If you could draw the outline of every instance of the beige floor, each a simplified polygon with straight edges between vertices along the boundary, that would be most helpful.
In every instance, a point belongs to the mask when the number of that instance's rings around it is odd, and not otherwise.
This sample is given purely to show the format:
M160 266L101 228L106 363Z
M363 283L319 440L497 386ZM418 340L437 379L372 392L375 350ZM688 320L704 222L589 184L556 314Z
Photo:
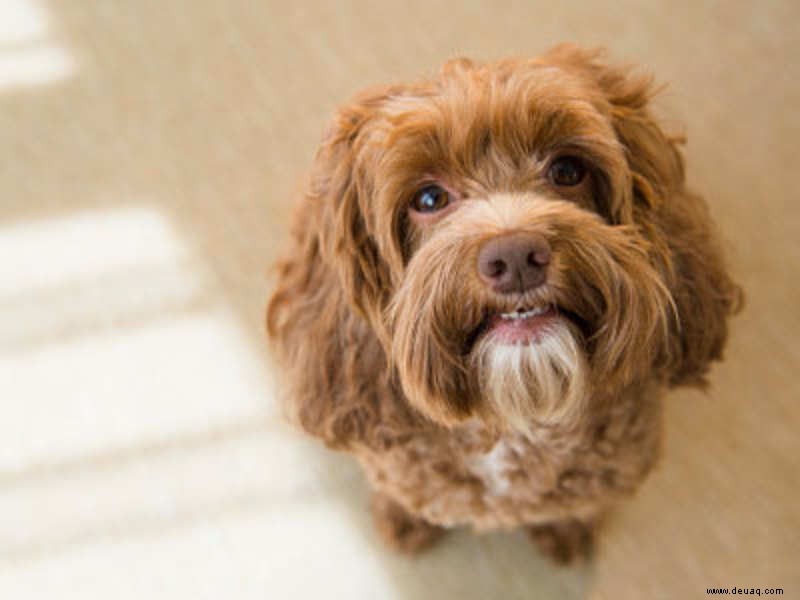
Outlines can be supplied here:
M800 110L800 4L792 1L748 2L306 2L185 0L142 2L4 0L0 9L0 598L354 598L358 599L701 598L711 586L785 589L784 597L800 598L800 284ZM458 53L486 59L509 54L534 54L561 40L608 45L617 59L643 62L672 84L660 103L669 122L688 131L689 180L708 197L725 235L733 269L749 295L748 308L736 322L727 362L714 369L712 393L677 392L667 402L668 453L642 492L609 519L590 568L558 570L544 563L521 535L453 536L426 557L407 561L382 550L366 516L365 485L353 465L290 432L276 415L262 330L267 265L281 246L294 187L334 106L362 86L433 71L444 59Z

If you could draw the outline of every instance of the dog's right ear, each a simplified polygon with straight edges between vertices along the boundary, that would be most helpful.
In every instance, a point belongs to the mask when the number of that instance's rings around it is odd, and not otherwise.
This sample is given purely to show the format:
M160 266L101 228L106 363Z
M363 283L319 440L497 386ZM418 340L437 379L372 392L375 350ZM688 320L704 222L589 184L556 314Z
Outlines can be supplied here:
M386 268L369 233L365 204L371 191L363 170L369 167L358 157L365 143L365 129L385 92L374 92L362 95L338 111L326 131L314 161L305 191L296 207L288 247L276 266L277 282L267 307L266 320L267 330L284 375L289 416L304 429L334 447L343 447L369 436L376 409L370 403L378 395L365 388L365 381L376 387L385 385L376 374L388 372L385 356L369 322L377 322L383 295L388 288Z
M377 316L382 295L387 289L387 269L379 254L374 239L369 235L366 212L371 183L364 174L373 158L363 151L368 140L364 132L367 124L388 93L385 88L363 92L336 112L326 128L312 164L302 196L294 208L289 250L277 264L278 284L270 301L267 313L267 325L270 336L276 339L289 302L319 294L322 288L327 289L329 298L343 296L352 308L366 318Z
M365 91L337 111L325 132L313 165L305 202L316 205L318 224L319 245L322 258L337 271L340 284L352 307L375 326L379 325L387 300L386 294L391 285L389 268L379 251L376 241L371 232L375 230L371 211L371 198L374 194L373 182L366 174L374 172L374 162L380 159L379 153L368 147L372 141L369 125L392 89L383 87Z

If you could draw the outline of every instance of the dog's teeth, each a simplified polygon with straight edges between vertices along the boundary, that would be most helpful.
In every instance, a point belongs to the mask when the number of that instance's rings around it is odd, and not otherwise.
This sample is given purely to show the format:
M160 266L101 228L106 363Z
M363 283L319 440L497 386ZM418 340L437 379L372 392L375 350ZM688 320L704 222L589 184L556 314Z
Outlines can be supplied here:
M506 313L501 313L500 317L505 320L511 320L526 319L534 317L540 315L544 313L548 310L548 307L536 307L529 310L523 312L517 311Z

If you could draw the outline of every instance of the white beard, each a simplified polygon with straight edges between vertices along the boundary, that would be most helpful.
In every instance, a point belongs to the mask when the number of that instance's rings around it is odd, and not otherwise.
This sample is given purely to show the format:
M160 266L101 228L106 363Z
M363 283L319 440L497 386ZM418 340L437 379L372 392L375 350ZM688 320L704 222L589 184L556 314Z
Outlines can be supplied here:
M535 341L527 344L505 344L493 339L491 333L480 340L472 355L471 363L477 374L483 398L507 429L528 434L538 425L566 424L581 415L586 399L586 384L588 367L579 343L579 334L571 330L567 322L560 319L548 324Z

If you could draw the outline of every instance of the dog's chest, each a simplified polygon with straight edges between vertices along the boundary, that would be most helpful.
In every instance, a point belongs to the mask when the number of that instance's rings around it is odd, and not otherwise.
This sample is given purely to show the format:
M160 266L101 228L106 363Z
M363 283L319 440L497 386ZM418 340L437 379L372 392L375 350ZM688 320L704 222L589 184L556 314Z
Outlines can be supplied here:
M468 454L464 462L467 470L483 484L487 494L497 496L508 493L511 484L510 473L514 468L516 460L510 442L501 438L488 452Z
M433 523L445 526L469 524L481 530L550 521L569 515L589 516L612 500L631 493L649 470L656 456L660 428L656 425L659 413L656 398L642 398L634 411L606 415L601 428L592 422L581 428L563 429L549 428L533 435L510 433L495 437L475 421L450 431L425 429L388 448L358 455L374 487L397 501L409 511Z
M426 467L421 460L419 478L424 481L424 488L417 491L423 514L432 521L446 525L469 522L478 527L508 526L519 520L530 520L532 513L542 510L542 499L558 486L558 478L564 467L558 452L550 452L548 444L517 434L510 434L499 437L488 446L483 439L483 431L467 428L449 439L446 452L435 451L436 456ZM449 469L442 468L446 459Z

